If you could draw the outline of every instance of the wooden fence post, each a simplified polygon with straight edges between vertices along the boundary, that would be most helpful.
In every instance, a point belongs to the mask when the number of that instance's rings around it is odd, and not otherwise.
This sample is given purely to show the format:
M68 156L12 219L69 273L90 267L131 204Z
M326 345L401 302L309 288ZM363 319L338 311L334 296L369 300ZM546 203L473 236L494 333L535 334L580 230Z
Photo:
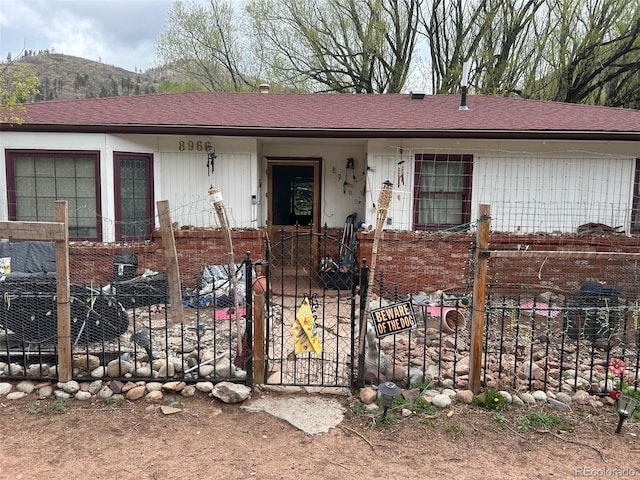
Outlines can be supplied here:
M364 361L365 339L367 331L367 324L369 312L369 304L375 281L375 273L379 242L381 238L389 207L392 196L393 184L390 180L386 180L382 185L380 190L377 204L376 223L376 227L374 231L374 236L371 257L368 270L368 287L366 291L366 298L364 304L365 309L360 320L359 339L359 345L358 350L360 358ZM359 376L364 377L364 370L360 368ZM365 367L362 361L361 362L360 367Z
M482 203L479 207L479 219L476 234L475 269L472 305L472 314L469 383L469 389L475 394L480 393L480 383L482 360L486 297L486 289L489 255L490 206Z
M55 242L56 260L56 273L57 315L58 357L58 381L63 382L69 382L72 378L72 362L71 339L70 308L69 246L68 227L68 206L67 201L61 200L57 200L54 205L55 220L63 225L63 238L56 238Z
M265 293L259 293L254 290L253 293L253 384L265 384L265 354L264 350L265 336L265 320L264 316L265 298Z
M156 202L159 216L160 230L162 240L168 285L168 291L171 302L171 319L173 323L183 323L184 319L181 284L177 259L177 254L168 201L164 200Z
M56 222L38 222L6 221L0 222L0 237L15 240L55 241L56 255L56 299L57 307L58 365L57 372L59 382L66 382L72 379L72 362L70 316L69 256L68 215L68 206L66 200L59 200L54 202L54 213Z

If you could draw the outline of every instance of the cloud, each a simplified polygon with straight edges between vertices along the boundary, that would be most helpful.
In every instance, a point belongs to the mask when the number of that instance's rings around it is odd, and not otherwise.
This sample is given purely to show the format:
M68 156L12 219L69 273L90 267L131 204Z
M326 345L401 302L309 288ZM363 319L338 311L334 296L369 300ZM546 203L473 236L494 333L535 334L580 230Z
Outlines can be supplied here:
M24 49L39 51L52 48L56 52L100 61L131 70L135 68L144 69L152 67L154 58L154 45L164 27L171 0L1 0L0 7L0 53L4 59L10 51L14 57Z
M50 45L58 53L62 53L97 60L96 56L104 52L105 48L103 39L93 20L88 18L81 18L67 12L65 12L53 18L46 35Z

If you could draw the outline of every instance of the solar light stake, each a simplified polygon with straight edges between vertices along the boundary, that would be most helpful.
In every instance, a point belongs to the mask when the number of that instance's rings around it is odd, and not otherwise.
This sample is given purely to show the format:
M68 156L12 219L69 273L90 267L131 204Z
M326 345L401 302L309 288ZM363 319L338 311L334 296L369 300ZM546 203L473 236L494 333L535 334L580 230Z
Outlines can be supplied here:
M624 421L633 414L635 409L638 405L638 401L632 397L625 395L620 395L617 400L617 412L619 416L619 420L617 428L615 432L616 434L620 433Z
M401 393L401 389L393 382L387 382L379 385L378 389L381 395L382 404L384 408L383 418L386 419L388 409L392 406L395 398Z

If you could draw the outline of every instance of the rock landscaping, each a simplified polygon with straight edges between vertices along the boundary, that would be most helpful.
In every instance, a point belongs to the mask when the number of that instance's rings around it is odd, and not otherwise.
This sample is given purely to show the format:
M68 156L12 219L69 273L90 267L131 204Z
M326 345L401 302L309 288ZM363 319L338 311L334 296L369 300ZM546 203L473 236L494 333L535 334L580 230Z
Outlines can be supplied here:
M109 403L117 403L127 401L144 401L151 404L161 404L166 401L166 395L192 397L198 393L207 395L229 404L241 403L250 397L251 389L245 385L229 382L222 382L215 384L211 382L200 382L193 384L188 384L182 381L158 382L131 381L123 382L118 380L104 381L99 379L88 382L80 382L73 380L66 382L35 382L28 380L23 380L15 383L9 382L0 382L0 397L10 401L31 397L35 399L42 399L51 398L64 400L73 399L83 402L99 399Z
M66 400L73 399L82 402L87 401L102 400L107 403L115 403L127 401L141 401L151 404L162 404L178 395L184 397L192 397L196 395L206 395L228 404L239 404L251 397L252 390L243 384L228 382L215 383L206 381L188 384L183 381L157 382L108 380L97 380L82 382L74 380L67 382L35 382L28 380L13 382L0 382L0 398L8 401L26 398L43 399L49 398ZM497 391L511 407L521 407L546 404L562 412L571 409L572 405L589 406L595 408L611 407L616 401L607 395L592 395L582 390L572 394L538 390L531 392L514 393L507 391ZM455 390L451 388L451 382L445 380L445 387L441 389L427 388L402 389L402 396L413 400L419 395L428 403L439 409L451 408L454 403L471 404L475 397L470 390ZM379 394L376 386L367 386L358 390L358 399L369 408L379 408Z

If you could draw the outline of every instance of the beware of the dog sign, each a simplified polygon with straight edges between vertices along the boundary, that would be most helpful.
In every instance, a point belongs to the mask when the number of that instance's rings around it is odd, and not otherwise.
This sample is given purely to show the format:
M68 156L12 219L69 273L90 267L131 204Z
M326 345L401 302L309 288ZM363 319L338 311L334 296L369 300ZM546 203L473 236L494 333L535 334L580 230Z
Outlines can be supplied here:
M410 302L405 301L372 310L371 309L370 314L374 324L377 337L381 337L417 328L417 322Z

